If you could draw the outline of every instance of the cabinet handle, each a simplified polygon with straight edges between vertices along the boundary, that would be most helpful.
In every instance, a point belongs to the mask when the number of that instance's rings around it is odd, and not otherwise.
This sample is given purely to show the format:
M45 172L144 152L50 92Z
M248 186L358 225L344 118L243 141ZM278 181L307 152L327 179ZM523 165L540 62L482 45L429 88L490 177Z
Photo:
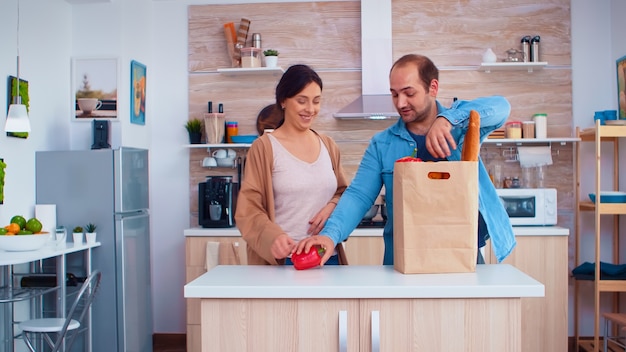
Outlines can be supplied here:
M348 325L347 318L347 311L345 310L341 310L343 311L339 311L339 346L338 350L341 352L347 352L347 340L348 328L347 323Z
M371 351L374 352L379 352L380 350L380 324L379 311L372 311L371 314Z

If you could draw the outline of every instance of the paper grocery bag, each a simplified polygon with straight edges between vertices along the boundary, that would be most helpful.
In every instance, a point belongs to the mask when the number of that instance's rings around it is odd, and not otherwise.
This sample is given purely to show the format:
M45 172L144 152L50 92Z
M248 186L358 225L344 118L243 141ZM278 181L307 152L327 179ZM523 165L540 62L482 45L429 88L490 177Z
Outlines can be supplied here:
M442 162L396 162L394 168L393 210L394 240L394 269L404 274L423 273L454 273L475 271L477 256L478 203L478 163L469 161Z

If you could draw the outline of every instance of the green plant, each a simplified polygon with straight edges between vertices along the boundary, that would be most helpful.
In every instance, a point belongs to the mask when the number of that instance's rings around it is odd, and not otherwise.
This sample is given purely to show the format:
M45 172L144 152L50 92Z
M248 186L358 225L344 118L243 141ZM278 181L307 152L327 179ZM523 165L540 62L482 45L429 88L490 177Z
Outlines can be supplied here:
M273 49L268 49L263 52L263 54L266 56L278 56L279 54L279 52L277 50Z
M96 225L92 223L88 223L85 227L85 231L88 233L92 233L96 232L97 225L96 227Z
M185 124L185 126L186 130L190 133L201 133L202 131L202 121L199 119L195 118L190 120Z
M81 233L83 232L83 228L81 226L77 226L73 229L73 233Z

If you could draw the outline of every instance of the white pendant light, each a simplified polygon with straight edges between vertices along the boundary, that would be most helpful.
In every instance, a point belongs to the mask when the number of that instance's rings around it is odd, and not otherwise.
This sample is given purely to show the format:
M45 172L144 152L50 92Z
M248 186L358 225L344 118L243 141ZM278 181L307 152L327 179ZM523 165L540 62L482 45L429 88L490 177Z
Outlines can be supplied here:
M21 103L21 98L19 94L19 87L20 79L19 75L20 71L19 50L19 7L19 0L17 0L17 72L15 92L16 91L14 100L12 104L10 104L5 125L5 132L30 132L31 130L30 123L25 105Z

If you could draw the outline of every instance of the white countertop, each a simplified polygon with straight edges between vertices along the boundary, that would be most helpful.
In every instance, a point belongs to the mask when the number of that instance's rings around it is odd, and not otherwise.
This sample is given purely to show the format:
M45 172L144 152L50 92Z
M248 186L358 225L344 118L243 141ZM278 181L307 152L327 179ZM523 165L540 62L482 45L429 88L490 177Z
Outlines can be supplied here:
M513 230L516 236L569 236L569 229L557 226L514 226ZM195 227L197 228L184 229L184 237L240 237L241 235L236 227L228 228L207 228ZM356 228L350 236L375 237L382 236L383 228Z
M61 255L85 250L91 248L97 247L101 245L100 241L92 244L83 243L82 245L75 245L70 242L57 244L51 241L39 250L31 251L8 251L0 250L0 265L13 265L27 263L38 260L54 257Z
M341 298L491 298L514 297L544 297L544 285L509 264L494 264L492 265L477 265L475 273L431 274L402 274L394 270L392 266L330 266L299 271L290 266L218 266L184 286L184 298L320 298L324 299Z

